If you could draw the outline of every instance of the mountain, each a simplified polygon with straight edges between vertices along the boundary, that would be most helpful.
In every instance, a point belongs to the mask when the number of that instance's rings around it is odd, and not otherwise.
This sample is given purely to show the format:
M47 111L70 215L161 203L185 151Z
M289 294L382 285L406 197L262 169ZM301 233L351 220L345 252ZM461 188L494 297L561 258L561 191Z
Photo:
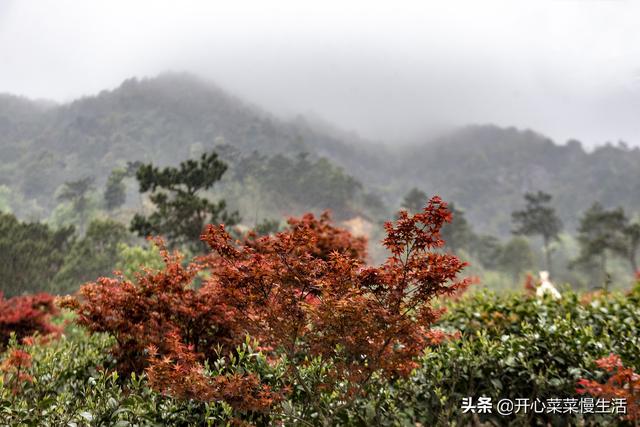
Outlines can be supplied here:
M162 165L174 164L191 156L196 152L226 145L232 146L238 152L246 154L255 150L268 155L309 153L316 158L323 157L339 158L359 169L359 149L316 130L303 120L286 122L221 90L213 84L191 75L168 73L152 79L130 79L114 90L83 98L67 104L43 107L38 103L10 96L0 96L0 182L27 199L34 199L48 212L56 205L52 195L63 182L91 175L97 177L98 184L102 184L113 168L137 160Z
M522 130L485 125L465 127L436 140L406 148L400 154L403 173L397 179L402 185L416 186L429 193L438 193L447 200L452 200L467 213L471 222L486 230L502 235L508 234L511 228L510 212L522 208L524 192L542 190L551 194L560 216L570 230L576 225L579 215L596 200L607 206L622 206L629 212L640 212L640 149L627 147L623 142L617 145L607 144L588 152L575 140L562 144L554 143L551 139L530 130Z
M230 199L232 205L257 217L261 205L271 205L262 215L278 215L312 209L332 208L345 218L362 213L375 218L389 215L398 207L403 196L414 186L455 202L479 231L506 236L510 233L510 212L522 207L523 192L543 190L552 194L558 210L568 228L574 227L581 211L597 200L608 206L621 205L630 212L640 212L640 150L623 144L602 146L587 152L578 141L559 144L534 131L488 125L464 127L414 145L394 146L371 143L313 117L279 118L224 91L212 83L188 74L169 73L153 78L125 80L118 88L64 104L30 100L9 95L0 95L0 198L10 189L14 212L27 217L37 203L45 216L56 207L55 192L64 182L94 175L99 189L112 169L136 160L161 165L174 165L205 150L215 149L230 165L221 194Z

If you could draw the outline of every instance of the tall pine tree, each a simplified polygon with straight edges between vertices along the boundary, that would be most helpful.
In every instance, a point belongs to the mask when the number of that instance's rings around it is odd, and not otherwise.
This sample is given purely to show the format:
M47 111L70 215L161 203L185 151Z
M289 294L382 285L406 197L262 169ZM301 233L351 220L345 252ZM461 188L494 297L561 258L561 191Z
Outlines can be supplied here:
M542 237L546 264L546 268L551 274L552 268L550 245L553 240L557 240L559 234L562 229L562 223L556 214L555 210L551 205L552 195L539 191L536 193L526 193L524 196L526 203L524 210L512 212L512 220L516 227L512 232L517 235L525 235L529 236L538 235Z
M141 193L150 192L150 199L157 209L147 217L137 213L132 220L131 230L141 236L158 235L164 236L172 247L185 245L195 252L199 252L205 247L200 241L200 236L206 224L218 224L235 225L239 220L238 212L228 213L224 199L214 203L200 193L211 188L215 182L219 181L227 169L227 165L219 159L216 153L203 154L199 160L188 160L180 163L179 168L171 167L160 169L150 164L143 164L138 167L136 174Z

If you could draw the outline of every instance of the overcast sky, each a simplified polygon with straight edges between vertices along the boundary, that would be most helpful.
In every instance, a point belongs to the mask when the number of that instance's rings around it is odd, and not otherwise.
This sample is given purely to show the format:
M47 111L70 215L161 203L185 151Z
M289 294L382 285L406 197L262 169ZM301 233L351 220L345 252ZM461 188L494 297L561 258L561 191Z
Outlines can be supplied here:
M346 129L376 140L408 140L439 126L489 122L538 130L561 142L574 137L590 145L622 139L637 146L640 142L640 2L606 0L546 1L425 1L411 2L263 0L187 1L54 1L0 0L0 91L65 101L118 86L124 78L156 75L166 70L190 71L217 82L222 87L276 113L286 115L314 113Z

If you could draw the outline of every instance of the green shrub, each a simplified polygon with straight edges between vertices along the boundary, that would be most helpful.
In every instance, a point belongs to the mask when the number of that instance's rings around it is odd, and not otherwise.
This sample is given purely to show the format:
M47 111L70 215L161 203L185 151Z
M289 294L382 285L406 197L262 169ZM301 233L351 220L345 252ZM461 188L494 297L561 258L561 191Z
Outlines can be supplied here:
M449 305L449 312L437 325L444 330L461 332L460 338L447 341L428 350L421 358L419 366L407 380L373 378L362 397L348 404L340 398L349 386L346 382L326 391L320 389L315 398L328 414L331 425L430 426L482 423L486 425L603 425L624 425L623 421L612 415L548 415L500 417L494 414L474 416L462 413L461 402L464 397L510 398L580 398L575 390L580 377L604 382L606 373L596 367L596 360L612 353L619 354L625 365L637 371L640 364L640 316L639 291L625 295L618 293L583 295L565 292L561 301L539 300L519 294L499 296L485 291L473 294ZM24 347L12 341L10 349L24 349L32 358L28 373L34 380L24 382L19 393L14 394L8 384L0 384L0 426L86 426L111 425L124 426L175 425L179 426L228 425L234 422L232 408L225 403L173 399L151 390L145 375L122 378L112 370L117 363L108 353L114 339L102 334L88 335L82 328L71 325L59 340ZM206 375L216 376L238 372L253 372L275 387L292 387L288 398L270 413L243 420L254 424L321 425L318 414L308 407L304 389L298 383L284 384L283 377L291 362L284 359L275 364L254 349L256 344L247 342L236 351L237 357L206 366ZM322 384L333 361L316 359L306 364L299 372L307 384Z
M23 382L19 393L13 393L0 375L0 426L155 426L160 425L183 426L215 426L230 424L233 420L231 407L224 403L174 399L153 391L148 385L146 375L121 378L113 368L117 362L109 356L109 349L114 343L113 339L103 334L88 335L81 327L71 327L59 340L27 346L19 346L14 338L4 358L14 349L22 349L31 355L31 366L27 372L33 380ZM230 360L220 360L207 369L207 374L213 376L229 373L247 371L260 373L265 381L276 384L282 375L283 367L279 365L272 367L261 353L255 352L247 342L237 350L235 357ZM258 418L247 420L258 425L265 425L269 417Z
M636 294L602 294L589 301L581 302L576 294L566 292L560 302L549 300L541 301L521 295L499 296L492 293L478 293L453 304L448 315L439 323L442 328L462 331L461 338L427 351L419 368L408 381L381 384L375 394L359 403L359 407L346 416L362 425L416 425L465 425L473 421L471 414L463 414L460 408L463 397L491 396L494 403L501 398L541 398L577 398L576 384L579 379L585 377L599 380L602 373L593 374L596 370L596 360L612 353L620 354L626 365L637 368L640 362L640 339L637 332L640 325L640 308ZM580 415L547 415L502 417L494 414L489 416L480 415L477 420L497 425L573 425L581 423ZM613 425L620 421L612 415L591 415L584 418L588 425Z

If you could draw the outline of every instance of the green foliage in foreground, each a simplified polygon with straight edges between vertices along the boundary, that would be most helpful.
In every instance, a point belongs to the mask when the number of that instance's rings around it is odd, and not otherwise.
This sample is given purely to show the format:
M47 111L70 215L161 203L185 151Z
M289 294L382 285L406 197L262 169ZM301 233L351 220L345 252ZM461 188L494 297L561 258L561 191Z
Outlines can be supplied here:
M490 293L479 293L454 304L440 326L448 329L461 331L461 338L427 352L422 361L422 368L416 371L411 380L388 388L394 392L383 404L391 415L383 418L384 424L393 425L400 419L407 422L419 421L425 425L444 425L455 421L457 425L469 423L472 418L462 414L459 408L463 396L491 396L494 402L502 398L576 398L576 383L579 378L602 379L602 374L596 373L595 360L613 353L620 354L625 364L638 370L640 366L640 310L638 293L601 295L588 302L581 302L578 294L566 293L560 302L548 300L542 301L520 295L500 296ZM556 425L575 425L580 423L578 416L563 415L554 417L510 418L493 415L480 420L500 425L545 425L548 421ZM616 424L616 418L587 416L585 422L606 425Z
M438 326L444 329L461 331L461 337L432 348L421 358L421 365L408 380L391 382L373 381L367 397L348 405L336 400L331 390L314 398L333 412L332 425L463 425L477 421L493 425L624 425L612 416L588 416L572 415L525 417L481 416L475 420L460 411L462 397L522 398L579 397L575 391L578 378L602 380L605 375L596 368L595 360L611 353L619 354L626 366L640 369L640 293L637 289L627 295L618 293L591 295L564 294L562 301L538 300L521 294L500 296L487 292L476 293L451 304L449 312ZM34 359L31 371L34 381L25 385L21 393L14 395L6 388L0 388L0 425L48 426L69 425L185 425L224 425L231 422L231 410L225 404L175 400L150 390L144 377L120 378L109 370L115 364L106 351L113 341L104 335L87 336L81 329L71 328L64 337L49 344L26 347ZM261 415L249 414L244 420L259 425L278 423L289 425L321 425L316 415L302 405L309 397L293 383L290 398L275 406L271 414ZM209 367L211 372L246 370L256 372L270 384L279 387L286 361L273 365L247 344L240 349L237 360ZM311 361L302 374L307 378L322 380L327 362Z
M157 393L148 388L145 376L138 377L134 374L128 378L121 378L113 369L115 362L108 354L108 349L114 343L112 339L104 335L87 336L81 329L73 329L70 335L46 345L36 345L25 348L32 356L33 366L29 369L34 381L24 383L19 394L13 394L0 375L0 426L205 426L224 425L232 421L232 410L226 403L214 402L180 401ZM271 368L262 354L253 352L248 343L241 347L233 360L218 363L208 369L211 375L240 372L244 370L261 373L265 381L277 380L281 373L275 368ZM268 415L259 414L248 420L257 424L265 424ZM14 340L12 349L18 347Z

